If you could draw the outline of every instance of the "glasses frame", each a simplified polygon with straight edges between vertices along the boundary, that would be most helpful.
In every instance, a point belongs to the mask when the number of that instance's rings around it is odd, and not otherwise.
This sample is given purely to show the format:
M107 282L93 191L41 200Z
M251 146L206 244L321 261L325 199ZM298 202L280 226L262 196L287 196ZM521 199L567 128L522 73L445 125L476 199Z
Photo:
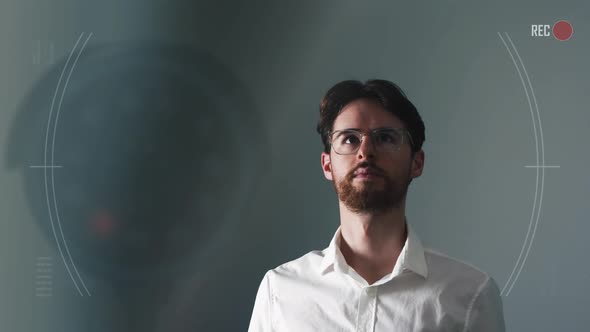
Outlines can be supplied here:
M402 145L406 142L405 139L406 135L408 138L408 142L412 148L413 146L413 141L410 132L407 128L403 127L379 127L381 128L376 128L369 131L368 132L356 129L351 128L338 130L328 133L330 147L336 154L341 155L349 155L356 154L360 148L365 136L370 136L371 140L371 144L373 144L374 148L377 149L377 147L374 140L376 133L386 130L392 130L402 132L402 140L400 144L395 149L390 151L399 151ZM361 137L361 142L355 150L349 153L338 153L334 147L333 140L334 135L341 132L349 132L358 133Z

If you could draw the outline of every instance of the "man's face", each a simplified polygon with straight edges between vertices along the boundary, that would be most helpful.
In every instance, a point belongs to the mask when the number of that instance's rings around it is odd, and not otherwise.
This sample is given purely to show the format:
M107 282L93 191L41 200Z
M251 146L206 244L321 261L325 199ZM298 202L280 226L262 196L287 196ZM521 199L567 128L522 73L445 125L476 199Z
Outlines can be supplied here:
M405 200L408 186L412 179L421 175L424 161L424 154L421 149L412 157L408 136L404 137L404 142L397 151L380 151L373 143L369 136L364 136L358 149L355 153L346 155L337 154L332 148L329 154L323 152L321 158L323 171L327 180L332 180L340 201L352 211L360 213L382 213L395 208L399 208ZM372 129L387 127L400 128L406 127L397 117L387 111L376 102L368 99L358 99L347 104L334 122L333 131L356 128L367 134ZM363 174L368 172L370 175Z

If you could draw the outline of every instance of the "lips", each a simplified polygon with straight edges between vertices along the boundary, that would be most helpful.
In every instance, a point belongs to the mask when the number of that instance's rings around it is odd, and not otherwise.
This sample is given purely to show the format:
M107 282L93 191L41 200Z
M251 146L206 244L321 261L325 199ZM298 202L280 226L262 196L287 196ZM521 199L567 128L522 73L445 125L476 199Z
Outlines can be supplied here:
M376 176L381 175L377 171L371 168L360 168L354 173L356 177L357 176Z

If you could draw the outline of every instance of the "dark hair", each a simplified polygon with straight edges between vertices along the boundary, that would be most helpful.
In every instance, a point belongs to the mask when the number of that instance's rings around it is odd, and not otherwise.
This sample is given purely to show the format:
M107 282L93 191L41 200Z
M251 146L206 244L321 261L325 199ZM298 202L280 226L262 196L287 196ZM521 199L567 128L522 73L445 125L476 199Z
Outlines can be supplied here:
M334 121L346 105L354 100L364 98L376 101L388 111L400 119L405 125L409 132L412 139L412 154L421 150L425 137L425 126L416 108L407 98L403 91L395 84L387 80L373 79L363 83L357 80L346 80L338 83L328 90L320 102L320 118L316 128L322 139L324 146L324 151L329 154L330 148L330 143L328 137L333 128Z

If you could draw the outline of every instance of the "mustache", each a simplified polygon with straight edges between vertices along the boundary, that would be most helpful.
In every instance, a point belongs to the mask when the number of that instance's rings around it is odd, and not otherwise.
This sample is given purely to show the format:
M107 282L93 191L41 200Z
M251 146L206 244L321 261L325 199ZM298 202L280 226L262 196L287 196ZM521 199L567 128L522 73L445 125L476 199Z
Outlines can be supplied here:
M374 164L370 162L361 162L354 168L350 171L348 175L350 179L351 178L354 177L354 173L359 169L361 168L365 168L369 171L379 176L384 176L385 172L378 167Z

